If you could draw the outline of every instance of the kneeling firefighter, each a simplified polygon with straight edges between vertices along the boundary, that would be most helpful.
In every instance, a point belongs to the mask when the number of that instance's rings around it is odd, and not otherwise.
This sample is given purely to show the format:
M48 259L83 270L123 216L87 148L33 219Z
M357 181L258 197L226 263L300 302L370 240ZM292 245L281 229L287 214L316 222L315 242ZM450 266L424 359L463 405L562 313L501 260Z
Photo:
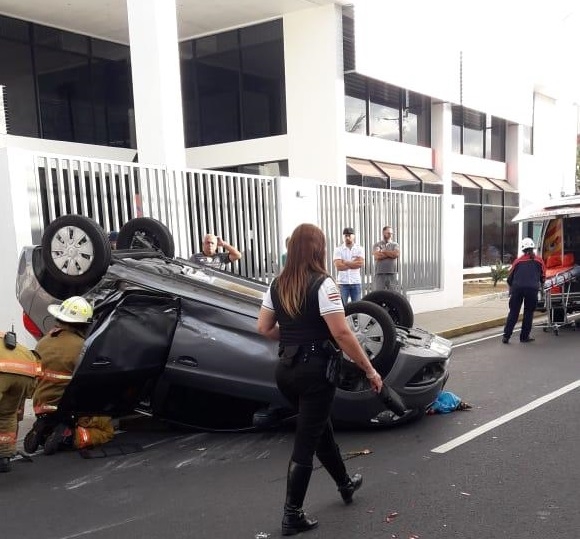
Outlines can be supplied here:
M31 396L34 387L35 379L39 372L40 365L33 353L23 346L16 343L16 336L13 331L6 333L0 332L0 472L7 472L11 470L10 459L16 452L16 447L18 423L23 417L25 399Z
M79 417L76 421L57 412L59 403L76 367L89 325L92 321L93 311L92 306L81 296L74 296L65 300L59 305L50 305L47 310L56 320L55 327L39 341L35 350L41 361L42 372L40 380L33 394L33 407L37 418L32 429L25 437L24 448L29 453L35 452L40 445L44 445L44 453L49 456L61 448L86 448L105 443L113 439L114 431L110 416Z

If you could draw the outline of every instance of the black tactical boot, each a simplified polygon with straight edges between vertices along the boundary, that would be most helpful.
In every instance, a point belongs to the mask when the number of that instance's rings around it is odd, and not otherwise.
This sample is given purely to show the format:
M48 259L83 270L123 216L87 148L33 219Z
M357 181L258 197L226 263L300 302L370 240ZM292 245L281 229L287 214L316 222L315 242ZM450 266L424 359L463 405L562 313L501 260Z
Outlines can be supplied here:
M314 528L318 526L318 520L307 518L303 511L302 507L306 492L312 472L312 466L307 466L301 465L291 460L289 464L287 482L287 491L282 524L282 535L287 536L294 535Z
M317 456L323 466L334 480L342 497L345 504L351 504L354 492L359 489L362 484L363 479L360 474L348 475L339 449L335 444L334 451L323 453L317 452Z
M73 447L74 438L72 429L67 425L63 423L59 423L54 429L50 435L46 438L43 451L45 455L52 455L60 449L71 448Z
M354 474L348 478L347 483L342 486L339 486L338 489L342 497L345 504L350 504L353 500L353 496L354 492L360 488L362 484L363 480L362 475L358 474Z
M10 457L0 457L0 473L3 473L11 471L11 466Z
M36 452L39 446L43 445L47 437L51 432L55 425L55 421L45 414L44 416L39 416L34 423L32 428L26 435L23 443L25 452L31 454Z

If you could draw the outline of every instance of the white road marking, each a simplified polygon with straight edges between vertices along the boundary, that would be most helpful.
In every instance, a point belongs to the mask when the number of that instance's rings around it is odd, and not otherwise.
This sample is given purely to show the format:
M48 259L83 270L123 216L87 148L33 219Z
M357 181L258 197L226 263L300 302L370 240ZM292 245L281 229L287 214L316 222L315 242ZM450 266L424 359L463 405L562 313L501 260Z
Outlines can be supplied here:
M431 450L431 452L438 453L445 453L463 444L468 442L485 433L542 405L580 387L580 379L555 391L537 399L513 411L483 425L454 439Z
M491 335L477 339L472 340L464 342L458 344L454 344L453 343L452 348L457 348L468 345L475 344L481 342L503 336L503 333L499 333L497 334ZM514 334L515 334L520 331L517 328L515 331L514 329Z
M64 536L59 539L72 539L83 536L88 535L102 531L111 529L116 527L125 525L142 519L146 516L140 516L127 519L123 521L102 526L87 530L71 535Z

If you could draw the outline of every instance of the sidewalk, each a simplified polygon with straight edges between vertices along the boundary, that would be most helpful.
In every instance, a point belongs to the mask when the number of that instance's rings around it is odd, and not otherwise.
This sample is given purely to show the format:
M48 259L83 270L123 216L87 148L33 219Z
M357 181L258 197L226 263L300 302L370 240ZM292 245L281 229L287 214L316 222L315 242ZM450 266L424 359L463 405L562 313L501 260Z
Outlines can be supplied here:
M449 339L463 335L496 327L503 327L508 311L508 297L507 292L490 294L464 298L464 304L460 307L428 312L415 315L415 326L432 332Z

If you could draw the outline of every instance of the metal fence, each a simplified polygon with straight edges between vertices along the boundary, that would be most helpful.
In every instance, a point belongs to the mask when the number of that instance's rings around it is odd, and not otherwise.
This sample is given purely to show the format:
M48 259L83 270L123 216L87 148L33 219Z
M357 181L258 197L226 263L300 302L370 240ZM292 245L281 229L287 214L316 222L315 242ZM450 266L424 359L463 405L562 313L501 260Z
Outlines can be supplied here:
M372 255L372 245L382 239L382 227L390 224L394 229L394 239L399 243L401 252L399 260L399 280L403 291L438 289L441 285L441 196L436 195L347 186L338 186L323 184L318 186L318 216L319 224L326 234L328 244L327 253L327 263L329 268L333 268L332 257L334 248L343 242L342 231L346 226L354 227L356 234L356 242L365 248L365 265L363 269L363 288L365 292L371 290L374 266Z
M233 271L245 276L251 276L268 282L275 273L280 254L278 208L276 178L198 170L179 171L136 164L42 154L35 156L35 185L30 187L33 242L39 243L45 227L57 217L67 214L79 214L92 218L107 231L118 230L131 218L141 216L154 218L164 223L174 235L177 256L188 258L192 253L201 251L203 236L207 233L214 233L238 248L243 254L243 258L232 266Z
M279 214L283 210L278 199L277 178L201 170L175 170L129 163L39 153L35 158L35 184L29 186L33 242L40 243L43 229L57 217L67 214L80 214L94 219L107 231L118 230L131 218L141 216L154 218L164 223L174 235L177 256L187 258L194 252L201 252L203 235L214 233L237 247L244 256L230 268L236 273L269 282L277 270L281 252L279 225ZM321 184L317 186L318 222L327 235L328 249L328 267L333 269L332 258L333 248L342 243L342 229L346 226L355 227L358 243L365 247L364 287L367 292L372 284L372 245L381 238L383 225L394 226L395 236L401 247L399 275L403 291L438 289L441 284L441 203L439 195L423 194L356 187Z

